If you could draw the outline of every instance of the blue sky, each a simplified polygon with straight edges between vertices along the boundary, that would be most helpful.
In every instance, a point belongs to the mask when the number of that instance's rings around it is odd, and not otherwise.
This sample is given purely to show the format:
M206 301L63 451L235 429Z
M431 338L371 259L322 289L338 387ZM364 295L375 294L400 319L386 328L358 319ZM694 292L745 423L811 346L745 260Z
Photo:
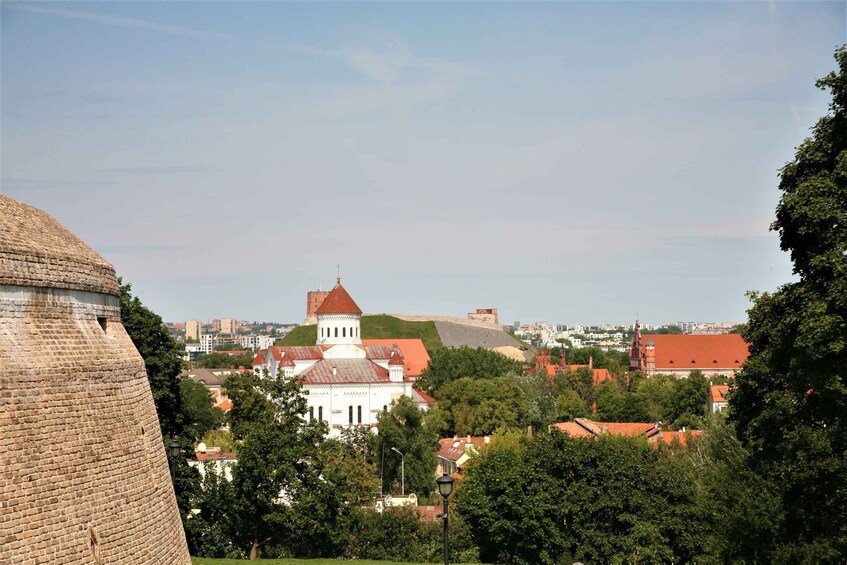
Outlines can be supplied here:
M609 322L723 321L745 319L746 290L770 290L791 279L791 264L768 229L779 195L777 174L829 103L813 83L834 68L833 51L847 40L845 2L645 3L215 3L3 2L0 47L2 193L48 211L111 261L146 304L167 319L238 317L253 320L301 321L307 290L332 284L339 263L346 287L365 311L461 315L480 307L498 307L504 321Z

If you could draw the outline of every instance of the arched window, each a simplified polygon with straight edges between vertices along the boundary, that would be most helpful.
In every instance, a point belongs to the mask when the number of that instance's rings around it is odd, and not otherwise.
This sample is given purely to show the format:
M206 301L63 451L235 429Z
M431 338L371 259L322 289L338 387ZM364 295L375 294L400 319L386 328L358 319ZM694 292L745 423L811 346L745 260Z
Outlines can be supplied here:
M361 424L362 422L362 407L360 404L358 407L358 424Z
M351 404L349 407L349 424L353 425L353 407Z
M323 408L321 405L318 409L318 416L319 420L323 421Z
M342 337L346 337L346 327L344 328L342 328Z
M338 328L336 327L334 328L335 332L334 330L334 335L337 339L338 335Z

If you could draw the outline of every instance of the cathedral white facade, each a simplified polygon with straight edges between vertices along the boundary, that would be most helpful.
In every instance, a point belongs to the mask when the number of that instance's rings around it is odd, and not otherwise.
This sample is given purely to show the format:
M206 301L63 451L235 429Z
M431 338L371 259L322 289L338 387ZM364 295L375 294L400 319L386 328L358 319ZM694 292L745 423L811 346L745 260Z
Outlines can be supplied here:
M393 401L402 396L410 397L419 407L426 409L434 400L411 387L414 381L406 373L403 356L399 347L388 345L369 345L361 339L361 310L340 283L340 279L317 310L317 341L315 346L273 346L259 352L253 362L253 370L260 374L263 370L272 375L280 371L287 377L299 377L307 394L308 408L307 418L324 420L328 424L330 437L338 436L343 428L357 426L375 427L380 411L388 409Z

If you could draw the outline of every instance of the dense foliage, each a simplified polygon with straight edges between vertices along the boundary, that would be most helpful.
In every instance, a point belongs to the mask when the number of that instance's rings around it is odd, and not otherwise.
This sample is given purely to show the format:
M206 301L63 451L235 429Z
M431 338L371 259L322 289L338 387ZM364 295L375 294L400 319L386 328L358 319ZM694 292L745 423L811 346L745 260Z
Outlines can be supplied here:
M811 136L798 147L795 158L781 170L780 188L782 195L772 229L779 232L781 248L790 253L798 281L786 284L773 293L751 294L754 302L743 336L750 344L751 355L740 374L730 404L739 435L752 454L753 467L764 481L779 487L782 518L775 529L777 542L763 558L784 561L837 561L847 555L847 397L847 46L835 52L839 69L818 82L818 87L832 91L831 111L814 125Z
M192 450L194 436L192 414L187 410L180 383L180 374L182 367L181 348L171 337L161 318L143 305L139 298L131 296L131 284L125 284L119 279L121 293L120 302L122 323L133 343L143 358L158 418L165 447L174 440L180 443L185 451ZM199 487L199 476L196 471L189 467L184 457L171 458L168 453L169 464L178 506L184 525L191 506L191 498Z
M248 368L252 366L252 362L255 356L251 353L240 355L231 355L220 353L211 353L198 356L194 362L194 366L199 367L212 369L246 367Z
M436 452L440 422L433 421L438 416L434 413L425 413L418 409L408 397L400 396L389 409L378 416L378 433L371 438L372 448L371 452L375 462L379 457L379 468L383 478L383 492L400 493L403 489L401 483L405 471L405 493L413 492L419 495L428 495L434 488L434 471L437 461ZM391 449L393 448L402 453L403 457ZM405 470L402 466L405 457Z
M479 379L490 379L520 372L523 365L496 352L481 348L458 347L460 348L441 348L431 352L431 358L427 367L422 373L417 385L421 390L425 390L437 397L438 390L451 382L462 378Z
M469 470L457 494L456 506L469 526L483 561L511 563L632 562L651 562L690 561L701 553L700 519L697 513L696 492L689 465L669 451L649 446L645 440L607 436L596 439L575 439L555 431L529 440L518 436L497 438Z

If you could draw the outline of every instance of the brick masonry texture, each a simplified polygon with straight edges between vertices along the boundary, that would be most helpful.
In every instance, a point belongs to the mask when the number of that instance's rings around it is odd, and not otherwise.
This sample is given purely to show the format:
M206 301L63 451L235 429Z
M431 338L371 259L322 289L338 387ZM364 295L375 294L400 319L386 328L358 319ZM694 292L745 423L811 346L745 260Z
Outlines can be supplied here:
M33 208L0 196L0 564L190 564L189 557L172 487L155 409L142 360L121 323L114 269L51 217Z

